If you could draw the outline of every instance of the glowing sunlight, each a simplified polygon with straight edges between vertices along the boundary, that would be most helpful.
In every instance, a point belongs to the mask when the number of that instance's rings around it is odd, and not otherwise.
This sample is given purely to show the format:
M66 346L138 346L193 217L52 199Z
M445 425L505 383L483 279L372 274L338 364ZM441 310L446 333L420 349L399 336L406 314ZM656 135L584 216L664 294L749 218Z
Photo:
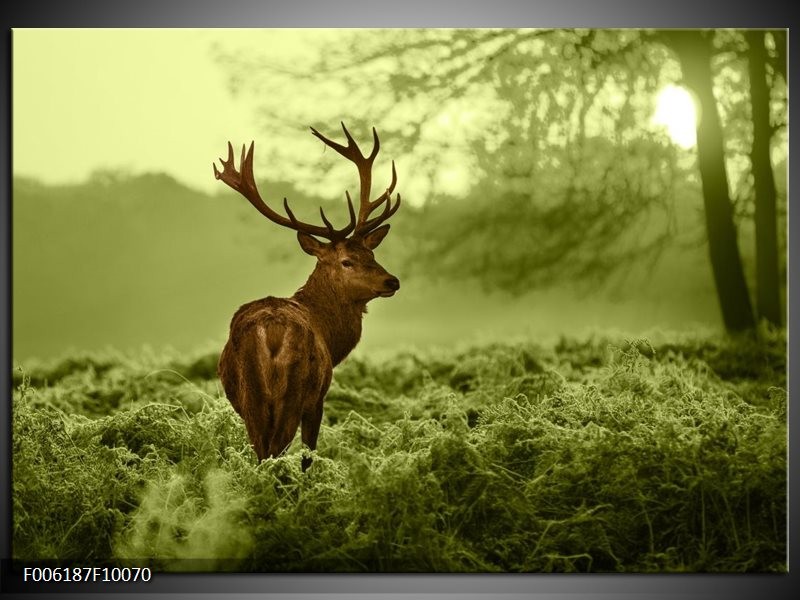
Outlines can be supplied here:
M696 121L696 112L695 103L690 93L683 87L671 85L664 88L659 92L656 103L656 109L652 120L653 124L665 127L672 141L684 148L689 148L695 145L696 141L695 125Z

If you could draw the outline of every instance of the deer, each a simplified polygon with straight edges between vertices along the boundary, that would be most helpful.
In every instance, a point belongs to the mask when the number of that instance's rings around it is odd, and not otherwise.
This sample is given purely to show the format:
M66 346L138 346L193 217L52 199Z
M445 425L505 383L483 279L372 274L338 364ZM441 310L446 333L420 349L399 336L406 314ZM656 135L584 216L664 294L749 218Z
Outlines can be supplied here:
M295 217L286 198L282 201L286 217L271 208L262 200L255 182L253 166L254 140L247 151L242 147L239 171L235 168L232 144L228 142L228 160L219 159L222 171L213 163L214 176L241 195L260 213L272 222L295 231L301 250L316 258L316 264L306 283L289 298L267 297L244 304L235 312L230 323L229 335L220 356L217 371L226 396L245 424L248 436L259 462L282 454L294 439L299 426L303 444L312 451L316 449L323 413L323 402L331 383L333 368L342 362L359 342L367 303L378 297L391 297L399 290L400 282L375 260L373 252L389 231L388 219L398 211L401 199L399 192L391 199L398 178L393 160L390 185L376 199L370 200L373 163L381 147L377 132L373 126L373 148L366 157L342 122L347 146L327 138L310 126L312 134L356 166L360 180L359 207L357 215L349 191L345 191L350 219L346 226L336 230L320 207L322 225L301 222ZM306 455L300 461L303 473L311 466L312 459Z

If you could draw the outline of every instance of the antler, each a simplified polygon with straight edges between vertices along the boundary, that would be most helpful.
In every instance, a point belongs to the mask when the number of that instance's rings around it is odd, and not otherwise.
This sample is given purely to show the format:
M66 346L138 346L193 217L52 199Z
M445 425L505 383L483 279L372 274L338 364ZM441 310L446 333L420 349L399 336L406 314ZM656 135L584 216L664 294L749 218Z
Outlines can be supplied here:
M401 199L398 193L396 202L392 205L391 196L397 181L397 177L394 162L392 160L392 179L389 187L379 197L372 201L369 200L371 190L372 166L380 148L380 142L375 128L372 129L374 141L373 148L369 156L365 157L342 121L342 128L349 144L344 146L327 138L311 127L312 133L330 147L355 164L358 170L360 181L360 206L357 220L354 227L353 236L363 236L376 228L395 213L399 207ZM385 202L384 210L374 218L369 218L372 212ZM352 208L352 201L348 192L346 191L347 202Z
M289 207L287 199L284 197L284 208L287 214L288 218L274 211L261 198L254 179L253 164L254 141L246 153L243 145L240 162L240 172L235 169L232 144L228 141L228 160L219 159L223 168L222 172L218 171L216 164L213 164L215 178L222 181L245 197L259 212L275 223L297 231L325 238L332 241L344 239L355 229L357 222L352 202L348 195L348 205L350 216L350 221L348 225L341 229L336 230L326 217L321 207L320 212L325 227L308 224L298 221Z

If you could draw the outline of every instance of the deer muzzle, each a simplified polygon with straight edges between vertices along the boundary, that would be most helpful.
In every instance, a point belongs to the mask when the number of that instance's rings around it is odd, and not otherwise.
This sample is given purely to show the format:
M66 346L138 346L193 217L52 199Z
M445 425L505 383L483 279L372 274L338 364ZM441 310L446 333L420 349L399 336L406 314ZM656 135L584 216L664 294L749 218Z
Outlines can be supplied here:
M399 279L393 276L389 276L383 281L384 289L378 294L382 297L389 297L393 296L400 287Z

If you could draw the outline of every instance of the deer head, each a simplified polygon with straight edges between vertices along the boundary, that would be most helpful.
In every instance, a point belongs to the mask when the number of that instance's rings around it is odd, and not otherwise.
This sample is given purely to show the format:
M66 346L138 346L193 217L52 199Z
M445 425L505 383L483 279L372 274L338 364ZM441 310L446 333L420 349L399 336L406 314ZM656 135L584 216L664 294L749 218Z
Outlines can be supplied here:
M373 127L373 147L369 156L365 156L342 122L342 128L347 139L347 146L330 140L311 127L312 134L356 165L360 179L359 209L356 215L349 191L345 192L350 218L348 225L340 229L335 229L320 207L320 214L324 226L310 224L299 221L292 212L285 197L283 204L286 216L277 213L262 200L254 179L253 165L254 141L246 152L242 146L239 172L235 169L232 145L228 142L228 160L219 159L224 169L220 172L214 163L214 175L243 196L263 215L273 222L296 231L300 246L307 253L316 257L318 262L312 277L323 282L340 298L358 303L365 303L374 298L392 296L400 287L399 281L374 260L373 250L382 242L391 225L383 223L399 209L401 199L399 193L393 204L391 195L398 180L393 160L391 182L384 192L374 200L370 200L373 162L381 146L377 133ZM372 216L382 205L384 210ZM324 238L326 243L316 238Z

